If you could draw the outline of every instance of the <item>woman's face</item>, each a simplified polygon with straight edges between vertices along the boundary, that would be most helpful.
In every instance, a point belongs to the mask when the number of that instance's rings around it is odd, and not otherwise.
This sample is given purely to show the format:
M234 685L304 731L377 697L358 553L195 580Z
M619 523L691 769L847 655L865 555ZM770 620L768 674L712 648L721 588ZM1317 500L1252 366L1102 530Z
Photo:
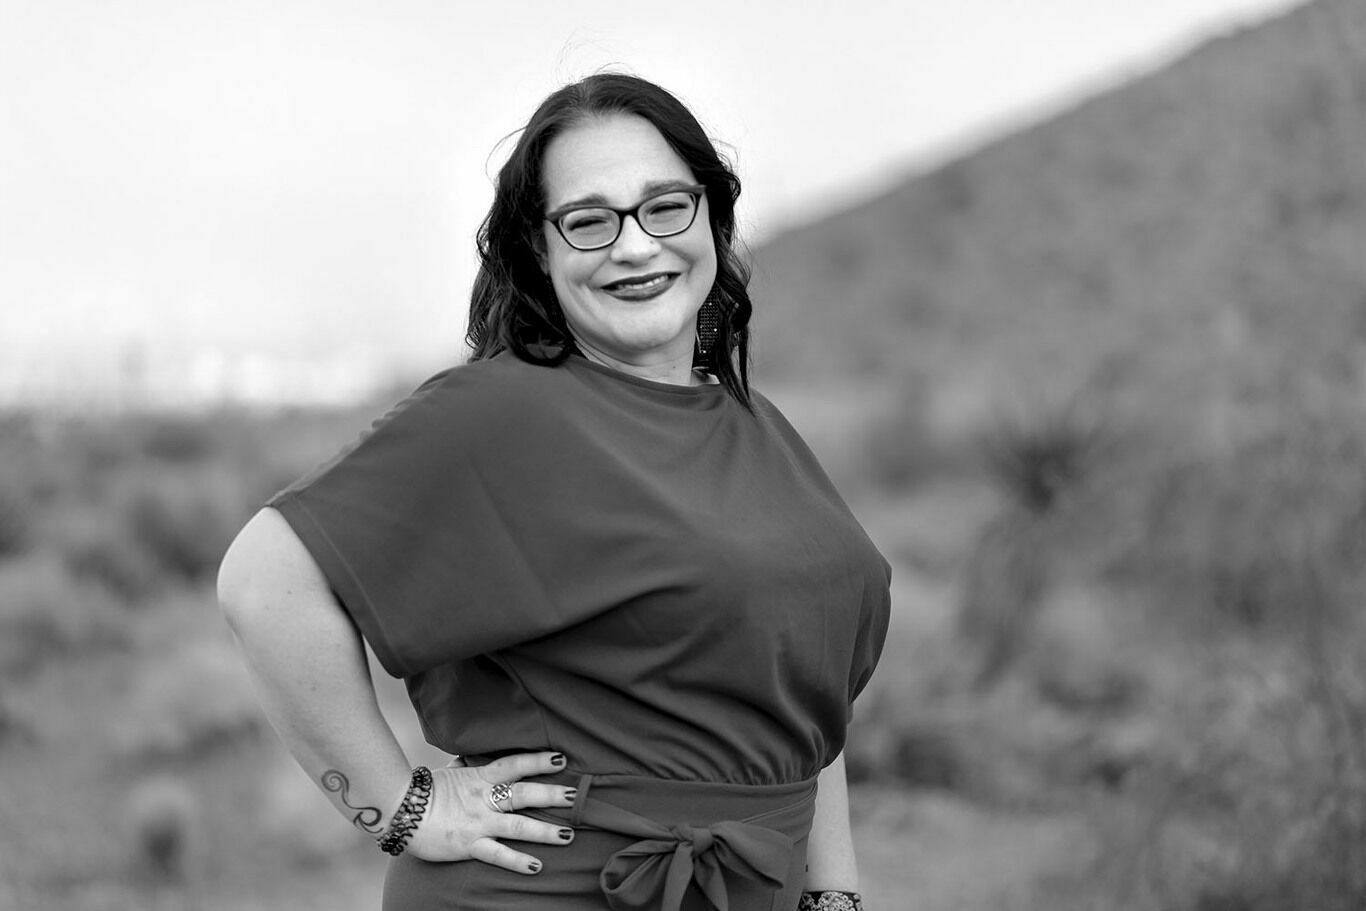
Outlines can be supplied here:
M645 233L634 217L623 216L620 235L610 247L584 252L570 246L551 222L543 223L546 251L542 260L575 340L585 353L621 366L657 367L673 363L691 363L698 311L716 278L716 253L704 194L692 225L683 233L658 239ZM544 152L543 175L547 214L577 204L630 208L661 192L698 183L694 175L654 126L640 116L621 114L587 120L555 137Z

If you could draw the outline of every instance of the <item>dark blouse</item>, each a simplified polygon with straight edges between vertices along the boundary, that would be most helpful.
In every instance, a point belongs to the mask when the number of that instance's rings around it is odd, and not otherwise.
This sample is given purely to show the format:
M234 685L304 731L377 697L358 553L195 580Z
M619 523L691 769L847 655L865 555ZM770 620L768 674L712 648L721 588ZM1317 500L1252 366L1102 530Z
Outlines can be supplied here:
M852 701L869 679L883 643L889 616L889 570L800 437L771 403L755 393L753 414L718 386L678 387L623 374L574 356L559 367L534 366L506 354L439 373L382 418L350 448L270 500L297 533L386 669L404 679L430 742L447 752L484 755L552 749L564 751L575 769L696 781L775 784L809 779L842 750Z

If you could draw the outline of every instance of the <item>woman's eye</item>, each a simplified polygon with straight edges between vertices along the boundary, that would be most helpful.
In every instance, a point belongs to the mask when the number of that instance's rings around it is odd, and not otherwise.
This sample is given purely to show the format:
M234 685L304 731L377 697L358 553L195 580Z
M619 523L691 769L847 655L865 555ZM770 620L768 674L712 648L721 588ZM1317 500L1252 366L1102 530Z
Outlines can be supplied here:
M566 228L571 231L586 230L593 230L607 226L610 222L609 218L603 213L580 213L565 217L564 223Z

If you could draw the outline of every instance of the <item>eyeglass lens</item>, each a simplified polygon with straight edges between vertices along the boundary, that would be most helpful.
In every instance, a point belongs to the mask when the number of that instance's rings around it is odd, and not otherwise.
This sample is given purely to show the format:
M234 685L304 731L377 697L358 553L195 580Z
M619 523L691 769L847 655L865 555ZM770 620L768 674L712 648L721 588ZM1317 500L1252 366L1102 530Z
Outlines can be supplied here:
M642 202L633 213L642 229L651 236L662 237L680 233L690 227L697 209L697 199L691 192L675 191L656 196ZM610 208L584 208L571 211L560 218L559 227L567 241L576 248L589 249L606 246L614 242L620 233L621 216Z

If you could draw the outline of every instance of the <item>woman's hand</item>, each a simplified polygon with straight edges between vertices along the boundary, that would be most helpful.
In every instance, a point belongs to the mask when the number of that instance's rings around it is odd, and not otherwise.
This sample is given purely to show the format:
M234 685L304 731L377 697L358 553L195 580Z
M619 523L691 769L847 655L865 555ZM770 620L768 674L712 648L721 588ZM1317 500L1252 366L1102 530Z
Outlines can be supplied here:
M479 767L464 767L455 762L444 768L432 770L433 782L428 808L409 841L407 852L423 860L441 862L473 859L524 874L540 872L541 862L502 843L502 838L562 846L573 840L572 829L518 814L519 810L531 807L569 807L574 804L575 788L520 780L524 778L555 773L564 768L563 754L547 752L506 756ZM490 788L499 783L511 784L511 806L506 813L494 810L489 801Z

